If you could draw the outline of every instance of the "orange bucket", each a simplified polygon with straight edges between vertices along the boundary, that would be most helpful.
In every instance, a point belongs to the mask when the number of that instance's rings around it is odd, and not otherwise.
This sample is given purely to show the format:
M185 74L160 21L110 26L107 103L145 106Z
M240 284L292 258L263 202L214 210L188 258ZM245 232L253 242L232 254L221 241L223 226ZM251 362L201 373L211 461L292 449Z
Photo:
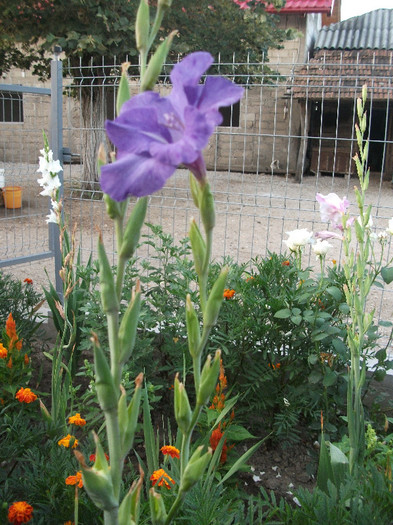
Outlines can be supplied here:
M22 204L22 187L18 186L6 186L2 189L5 206L8 209L14 209L21 208Z

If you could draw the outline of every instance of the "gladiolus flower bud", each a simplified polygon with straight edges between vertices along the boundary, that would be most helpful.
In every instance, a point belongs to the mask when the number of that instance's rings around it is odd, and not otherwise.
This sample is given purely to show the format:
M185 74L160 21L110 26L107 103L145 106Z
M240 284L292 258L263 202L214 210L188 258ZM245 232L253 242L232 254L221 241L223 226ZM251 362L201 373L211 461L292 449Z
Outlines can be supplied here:
M174 404L175 416L178 426L184 435L188 432L190 426L192 415L192 413L187 393L184 384L180 382L177 375L175 379L174 394Z
M197 394L197 404L202 406L208 402L214 390L216 385L220 369L220 365L221 351L217 350L214 358L212 363L211 355L208 355L201 373L200 381L199 390Z
M136 44L138 51L148 51L148 45L150 29L150 20L149 5L147 0L140 0L136 18L135 32Z
M215 324L223 301L224 295L224 291L226 283L228 272L228 268L224 267L221 272L213 286L208 298L204 314L204 324L206 328L209 328Z
M124 103L130 99L130 94L127 71L130 65L129 61L122 64L122 73L118 89L116 103L116 111L118 116L121 112L121 108Z
M201 194L200 205L200 209L202 221L204 225L206 231L213 229L215 225L215 212L214 199L210 189L210 186L207 182L203 187Z
M144 473L140 466L140 477L138 481L134 481L129 491L124 498L119 508L119 523L128 523L131 525L137 524L139 522L140 500L140 495L143 484Z
M206 246L205 242L197 225L194 219L192 219L189 232L189 236L193 255L195 268L198 277L202 277L201 276L203 272L206 255Z
M188 343L190 355L194 358L198 356L200 341L200 331L199 320L196 312L192 304L190 295L188 293L186 300L186 322L188 339Z
M164 63L167 57L173 39L177 31L173 31L162 43L158 48L150 60L146 71L142 79L141 84L141 91L149 91L153 89L161 72Z
M97 336L93 336L92 340L94 345L94 362L96 378L96 389L98 400L103 411L108 411L116 407L118 398L108 362L98 342Z
M138 279L136 287L136 291L133 296L121 322L119 330L120 358L120 363L125 363L129 358L134 348L139 317L141 298L140 284Z
M75 454L82 468L83 485L92 500L97 507L105 511L109 511L117 507L118 503L113 490L112 481L109 469L105 471L104 469L91 468L86 465L83 454L75 450Z
M144 222L148 204L147 197L141 197L136 203L132 211L126 226L119 256L124 259L128 260L132 257L137 247L142 227Z
M165 525L167 515L164 502L160 494L156 493L154 489L155 488L151 488L149 492L149 497L151 516L153 525Z
M101 300L104 312L107 313L118 313L120 308L115 286L112 270L108 260L102 238L100 234L98 245L98 253L100 282Z
M202 455L203 446L199 446L195 451L191 457L184 471L180 488L180 492L186 492L191 489L193 485L195 485L202 476L207 466L210 461L212 454L212 449L209 447L206 453Z

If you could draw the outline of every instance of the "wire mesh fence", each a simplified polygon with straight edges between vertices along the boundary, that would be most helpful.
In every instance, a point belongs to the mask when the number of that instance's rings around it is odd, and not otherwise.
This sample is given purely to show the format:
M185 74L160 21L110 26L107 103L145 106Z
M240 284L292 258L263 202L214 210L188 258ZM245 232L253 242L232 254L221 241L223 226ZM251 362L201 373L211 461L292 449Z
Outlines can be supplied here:
M370 141L369 162L372 175L367 199L373 206L373 222L377 232L384 230L393 214L392 186L393 163L392 74L392 54L384 51L383 58L370 52L365 55L320 55L306 64L283 64L239 62L214 64L213 74L223 74L245 87L244 96L240 104L223 111L223 121L212 137L205 153L208 175L215 197L217 209L215 257L231 256L235 261L246 262L257 256L265 256L272 251L283 252L286 232L300 227L315 231L327 228L321 221L314 194L334 192L347 198L355 205L354 188L357 178L352 158L357 149L355 130L356 116L356 101L365 82L368 86L368 107L369 121L366 135ZM96 249L97 229L102 231L108 249L114 251L115 234L111 222L106 215L99 186L95 160L98 143L104 142L109 152L110 146L105 137L104 121L115 117L115 104L121 66L113 59L88 66L64 64L63 122L65 210L70 225L77 224L77 234L84 262ZM151 196L147 221L160 226L177 241L187 235L190 220L196 213L188 186L188 173L180 168L163 190ZM386 300L390 306L389 317L393 308L392 291L375 292L374 303L379 312ZM164 95L170 91L170 65L166 65L157 89ZM140 90L137 66L130 66L130 90L134 95ZM331 259L341 260L341 248L338 240L331 253ZM20 157L15 154L12 164L26 166L21 147ZM4 160L0 155L0 169L9 170L3 148ZM39 193L32 178L29 184L35 196ZM314 265L314 257L310 251L305 262ZM34 172L35 158L30 156L30 171ZM15 137L24 131L13 124ZM151 256L146 247L145 257ZM42 126L38 117L37 128Z

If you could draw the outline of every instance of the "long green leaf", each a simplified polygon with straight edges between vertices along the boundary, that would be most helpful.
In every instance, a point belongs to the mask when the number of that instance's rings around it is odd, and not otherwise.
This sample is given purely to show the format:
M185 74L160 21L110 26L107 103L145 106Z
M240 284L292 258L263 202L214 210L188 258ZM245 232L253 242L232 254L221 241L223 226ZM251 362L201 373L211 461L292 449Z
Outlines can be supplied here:
M245 465L248 458L252 456L254 453L260 446L271 434L271 432L269 435L264 438L254 445L238 459L218 484L219 485L223 483L239 470L241 468Z

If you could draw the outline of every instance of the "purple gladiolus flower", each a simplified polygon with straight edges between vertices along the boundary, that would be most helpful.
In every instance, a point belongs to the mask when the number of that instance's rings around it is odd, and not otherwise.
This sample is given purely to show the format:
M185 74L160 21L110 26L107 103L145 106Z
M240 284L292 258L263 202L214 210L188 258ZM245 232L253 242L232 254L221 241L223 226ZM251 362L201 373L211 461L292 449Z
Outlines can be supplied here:
M162 97L157 93L151 92L141 93L132 98L123 105L119 116L113 121L106 121L106 128L108 136L117 149L117 159L114 163L103 166L101 172L101 186L103 191L116 201L121 201L132 195L138 197L148 195L161 189L167 180L181 163L187 167L201 183L205 179L206 171L202 150L206 147L215 127L223 121L219 108L240 101L244 89L221 77L207 77L205 84L199 84L201 77L213 62L213 58L208 52L194 52L175 65L170 75L173 86L170 96Z
M319 193L316 194L316 199L320 204L320 208L321 218L322 222L332 222L335 227L342 229L342 217L346 212L349 206L349 202L346 198L340 199L335 193L331 193L326 196Z

